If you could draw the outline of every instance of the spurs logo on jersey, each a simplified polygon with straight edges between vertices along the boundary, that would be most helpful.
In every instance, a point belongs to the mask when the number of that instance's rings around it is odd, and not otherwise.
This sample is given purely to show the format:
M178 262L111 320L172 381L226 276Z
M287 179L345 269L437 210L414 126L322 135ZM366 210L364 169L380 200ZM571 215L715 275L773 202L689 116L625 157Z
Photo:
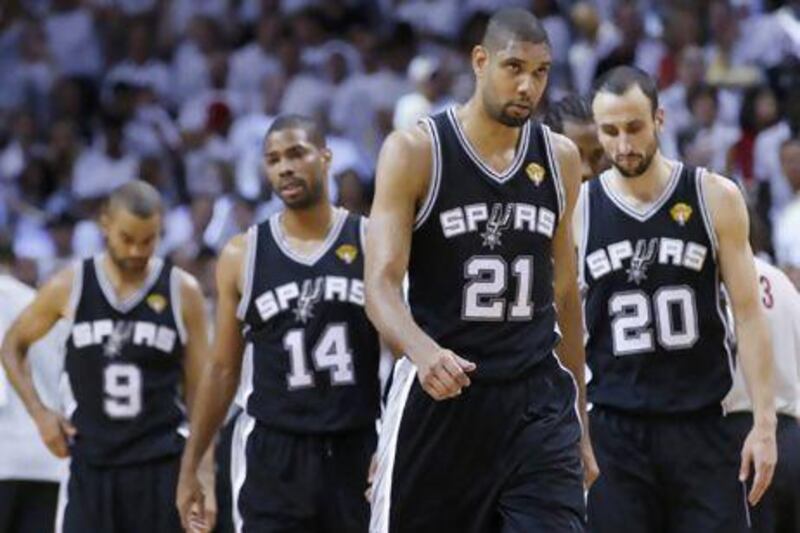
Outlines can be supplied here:
M304 280L300 282L292 281L267 290L255 298L255 305L262 321L266 322L275 317L278 313L292 309L292 303L296 304L293 310L296 320L305 323L312 317L314 308L318 302L338 302L349 303L364 307L364 287L363 280L337 276L321 276L316 278Z
M479 232L482 240L482 245L492 250L502 244L501 238L504 231L509 230L540 234L552 239L555 229L557 220L556 213L544 206L537 206L522 202L517 203L493 203L490 210L488 203L476 203L447 210L440 214L440 222L443 234L447 239L473 232ZM485 221L484 229L482 232L479 225Z
M173 328L145 321L119 321L115 322L109 319L103 319L77 323L72 328L72 338L76 348L83 348L95 345L103 345L103 352L106 357L118 357L126 344L137 346L151 347L166 354L172 353L177 339L177 333Z
M645 239L639 239L635 241L628 239L613 242L602 248L593 251L586 256L586 266L593 280L599 279L613 272L624 269L628 276L628 281L632 281L638 285L647 277L647 271L651 264L670 265L679 266L695 272L702 271L708 252L708 247L693 241L685 241L679 238L659 237ZM626 260L628 264L626 269Z

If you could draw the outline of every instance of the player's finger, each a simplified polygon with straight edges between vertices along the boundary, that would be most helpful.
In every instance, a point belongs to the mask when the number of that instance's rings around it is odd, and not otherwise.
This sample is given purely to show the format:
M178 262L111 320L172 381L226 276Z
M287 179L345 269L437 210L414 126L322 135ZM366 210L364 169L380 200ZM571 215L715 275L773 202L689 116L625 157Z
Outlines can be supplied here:
M459 383L449 372L445 367L443 362L441 362L434 367L434 375L443 386L445 397L450 398L460 393L462 387Z
M454 358L444 358L442 361L443 368L456 383L461 387L465 387L470 385L470 378L465 374L460 365L456 362Z
M453 355L454 358L464 372L470 372L474 371L478 366L473 362L463 358L457 355Z
M447 397L447 390L435 374L431 370L423 381L423 387L434 399L439 400L443 399Z
M739 474L739 481L745 482L749 478L750 474L750 463L752 459L752 455L750 449L746 446L742 451L741 458L741 462Z
M748 499L752 505L756 505L765 493L771 482L774 468L765 462L758 461L755 466L755 475L753 484Z
M59 421L60 427L63 433L69 437L73 437L77 434L77 430L74 425L71 424L68 420L61 418Z

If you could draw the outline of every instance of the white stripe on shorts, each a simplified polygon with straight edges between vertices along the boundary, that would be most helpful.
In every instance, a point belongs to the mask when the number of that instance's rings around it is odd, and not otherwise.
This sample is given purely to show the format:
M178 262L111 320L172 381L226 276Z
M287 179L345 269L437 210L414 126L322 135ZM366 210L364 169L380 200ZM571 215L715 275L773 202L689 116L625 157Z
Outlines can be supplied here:
M411 387L416 377L416 368L408 358L402 358L395 367L394 377L379 438L377 454L377 467L374 479L371 506L370 533L388 533L390 510L392 481L394 466L395 453L402 417Z

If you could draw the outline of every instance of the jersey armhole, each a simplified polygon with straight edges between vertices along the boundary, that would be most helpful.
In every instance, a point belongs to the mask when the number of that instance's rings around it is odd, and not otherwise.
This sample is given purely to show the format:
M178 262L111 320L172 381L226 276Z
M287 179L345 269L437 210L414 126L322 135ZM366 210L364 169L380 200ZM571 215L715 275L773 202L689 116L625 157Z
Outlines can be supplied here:
M706 170L698 166L695 170L695 180L696 192L703 222L708 238L712 245L712 257L716 260L718 247L717 238L715 233L710 211L706 203L704 192L705 188L704 182Z
M554 186L557 198L558 210L558 220L561 221L566 208L566 193L560 171L558 160L553 152L551 140L552 133L550 129L547 125L542 124L543 138L549 165L553 174Z
M73 267L73 278L66 311L68 314L67 320L74 321L82 295L84 278L84 260L79 260L74 262Z
M577 209L579 210L581 218L581 223L580 228L581 232L578 243L578 270L579 288L584 291L588 286L588 282L586 278L585 266L590 227L590 199L589 182L580 185Z
M254 225L248 229L246 236L246 250L243 268L244 283L241 298L237 307L236 315L239 320L244 320L250 302L253 282L258 231L258 226Z
M183 308L181 294L181 273L180 269L176 267L172 267L170 271L170 277L169 281L170 287L170 300L173 312L173 316L176 326L181 344L186 345L187 335L185 324L183 318Z
M359 236L362 253L365 253L366 247L366 236L368 220L367 217L360 216L359 225Z
M437 129L432 119L427 117L420 120L420 122L425 124L430 133L432 148L432 164L427 193L414 221L413 229L416 230L422 226L428 218L436 201L440 187L441 179L441 160L442 156L441 149L441 145Z

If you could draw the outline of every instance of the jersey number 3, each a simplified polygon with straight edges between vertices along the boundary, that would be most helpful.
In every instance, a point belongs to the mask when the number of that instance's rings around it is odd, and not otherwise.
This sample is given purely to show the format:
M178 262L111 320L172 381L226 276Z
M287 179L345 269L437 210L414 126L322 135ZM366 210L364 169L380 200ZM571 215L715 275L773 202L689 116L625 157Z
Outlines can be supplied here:
M332 385L349 385L355 383L355 376L353 366L352 352L348 345L347 327L342 323L335 323L327 326L311 352L312 363L317 371L329 371ZM290 360L290 370L287 376L287 383L290 390L314 386L314 374L308 367L305 346L305 329L297 328L288 331L284 337L283 342L284 348L289 352Z

